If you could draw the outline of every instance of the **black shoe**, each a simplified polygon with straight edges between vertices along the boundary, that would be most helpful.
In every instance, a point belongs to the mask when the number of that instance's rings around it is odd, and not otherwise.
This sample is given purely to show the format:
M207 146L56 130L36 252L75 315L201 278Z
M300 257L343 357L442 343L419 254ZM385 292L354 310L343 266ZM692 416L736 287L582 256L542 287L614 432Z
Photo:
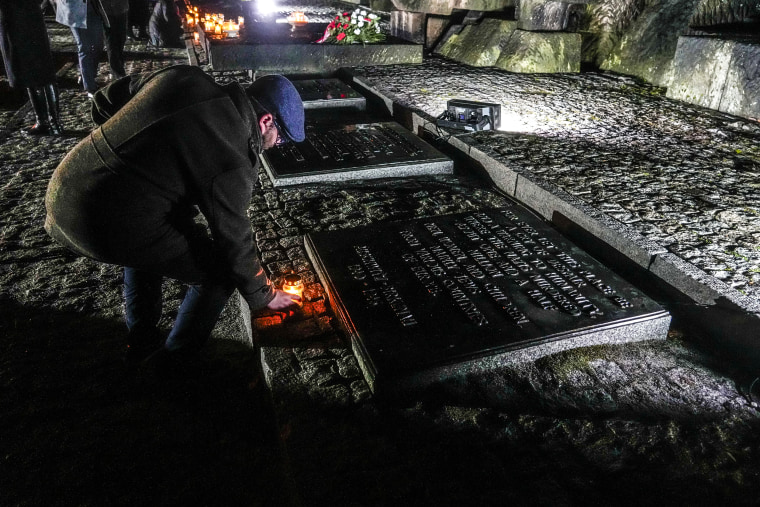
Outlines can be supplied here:
M154 353L163 348L165 338L158 329L154 328L148 329L132 329L128 334L127 339L127 343L124 355L124 362L127 367L131 369L139 367L141 363Z
M48 117L50 128L50 133L53 135L63 135L63 129L60 120L60 114L59 93L57 85L54 83L45 86L43 90L47 107Z
M43 89L31 87L26 89L36 118L36 124L26 131L30 135L48 135L50 132L50 128L46 97Z
M190 353L179 351L170 351L162 347L143 359L138 368L142 374L160 380L184 380L197 378L202 375L203 369L203 363L198 353Z
M51 133L51 129L50 125L43 123L38 122L25 131L29 135L38 136L47 135Z
M123 361L126 367L132 370L139 368L143 362L147 360L152 355L160 350L158 345L149 346L145 345L141 346L134 346L128 344L125 349Z

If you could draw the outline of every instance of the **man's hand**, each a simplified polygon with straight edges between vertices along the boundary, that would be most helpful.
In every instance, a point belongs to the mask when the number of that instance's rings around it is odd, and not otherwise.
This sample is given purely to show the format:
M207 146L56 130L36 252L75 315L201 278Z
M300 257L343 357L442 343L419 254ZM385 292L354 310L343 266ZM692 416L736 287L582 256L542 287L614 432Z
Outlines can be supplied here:
M270 310L277 311L282 311L287 309L290 307L297 305L301 302L301 297L276 289L274 298L267 306Z

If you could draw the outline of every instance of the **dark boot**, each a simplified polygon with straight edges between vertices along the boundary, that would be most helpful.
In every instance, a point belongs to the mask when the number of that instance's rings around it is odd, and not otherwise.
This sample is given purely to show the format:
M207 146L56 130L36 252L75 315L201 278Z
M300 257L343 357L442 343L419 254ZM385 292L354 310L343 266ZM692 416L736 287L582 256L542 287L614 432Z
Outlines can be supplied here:
M36 118L36 123L26 132L31 135L46 135L50 133L50 126L48 118L47 104L44 91L40 88L27 88L28 93Z
M50 128L50 132L55 135L62 135L63 131L60 120L59 90L56 84L52 83L45 86L44 91L46 102Z

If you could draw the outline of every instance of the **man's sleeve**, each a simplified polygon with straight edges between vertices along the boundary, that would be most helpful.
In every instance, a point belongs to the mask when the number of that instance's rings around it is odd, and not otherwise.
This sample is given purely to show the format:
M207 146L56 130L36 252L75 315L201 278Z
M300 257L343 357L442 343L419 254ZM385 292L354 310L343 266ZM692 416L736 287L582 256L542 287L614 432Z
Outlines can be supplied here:
M154 74L151 73L129 75L124 77L111 82L111 83L95 92L92 100L91 111L92 119L97 125L101 125L118 112L144 85Z
M218 252L218 256L226 261L237 289L253 310L264 308L275 296L274 288L263 270L254 245L250 219L248 218L247 211L252 195L252 180L245 174L252 172L251 167L240 170L230 170L216 176L212 184L210 213L207 217Z

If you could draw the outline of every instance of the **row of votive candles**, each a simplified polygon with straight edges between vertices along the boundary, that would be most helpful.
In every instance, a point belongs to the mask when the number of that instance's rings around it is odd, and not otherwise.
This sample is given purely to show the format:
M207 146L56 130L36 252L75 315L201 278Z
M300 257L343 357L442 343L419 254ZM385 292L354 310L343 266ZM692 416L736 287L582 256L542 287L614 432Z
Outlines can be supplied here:
M193 6L186 16L187 26L193 26L202 23L202 26L206 32L210 32L221 35L224 31L230 37L236 37L241 27L244 23L244 16L239 16L236 23L232 20L225 21L223 13L215 14L205 13L202 22L197 7Z

